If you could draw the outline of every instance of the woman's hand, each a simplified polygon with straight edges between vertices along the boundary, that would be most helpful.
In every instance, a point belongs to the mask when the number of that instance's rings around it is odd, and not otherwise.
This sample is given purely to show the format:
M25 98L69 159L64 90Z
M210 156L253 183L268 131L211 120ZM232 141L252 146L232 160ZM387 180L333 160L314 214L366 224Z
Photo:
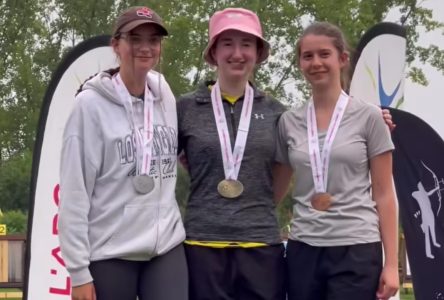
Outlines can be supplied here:
M291 167L287 165L275 162L273 166L272 172L273 176L273 182L274 202L279 203L285 196L287 194L293 173L293 171Z
M72 288L72 300L96 300L96 296L95 289L93 283L94 282L90 282L85 284L78 286Z
M387 126L389 127L390 131L393 131L395 129L396 125L396 124L393 123L392 116L389 110L387 109L382 109L382 112L383 118Z
M386 300L391 297L395 296L399 288L399 277L398 268L394 266L384 266L380 278L378 289L376 295L376 299Z

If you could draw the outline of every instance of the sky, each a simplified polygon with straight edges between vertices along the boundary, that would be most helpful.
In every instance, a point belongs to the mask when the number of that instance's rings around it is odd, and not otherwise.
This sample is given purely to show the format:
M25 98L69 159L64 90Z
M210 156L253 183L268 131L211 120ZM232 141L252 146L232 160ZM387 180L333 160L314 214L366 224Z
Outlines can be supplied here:
M429 82L428 86L424 86L414 83L408 79L406 80L404 93L405 97L405 101L400 108L414 114L424 120L436 130L444 140L444 108L444 75L429 65L424 65L418 61L415 65L422 68ZM426 33L423 31L420 35L419 44L425 46L435 44L444 50L444 33L441 31L437 31ZM434 19L444 23L444 0L425 0L419 2L420 6L432 9ZM386 21L398 22L399 16L395 13L388 15Z

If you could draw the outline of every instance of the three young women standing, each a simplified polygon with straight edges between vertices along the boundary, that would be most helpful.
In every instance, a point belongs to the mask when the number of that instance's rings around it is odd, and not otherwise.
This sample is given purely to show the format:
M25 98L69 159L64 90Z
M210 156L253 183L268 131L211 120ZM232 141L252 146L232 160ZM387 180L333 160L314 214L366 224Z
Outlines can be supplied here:
M61 177L62 201L60 216L60 235L63 254L73 282L73 299L173 299L187 299L187 273L181 244L184 234L174 197L175 169L170 170L162 164L174 165L176 131L174 99L168 85L160 74L150 71L158 61L162 36L167 34L160 18L149 8L135 7L119 16L111 44L120 60L120 70L101 73L86 83L77 97L77 104L65 130ZM185 221L187 232L186 251L189 267L191 299L285 299L285 266L273 198L273 183L277 195L287 191L280 179L289 169L284 165L274 168L276 122L285 108L249 82L255 67L266 59L269 53L269 44L263 37L259 18L250 10L230 8L215 13L210 20L209 43L205 51L206 62L217 67L217 81L206 83L193 92L182 97L178 104L179 148L184 150L191 179L191 189ZM373 298L379 277L382 285L377 297L385 298L395 291L397 282L393 267L396 248L390 240L397 241L393 225L393 191L387 185L387 179L391 185L390 154L392 147L379 111L357 100L350 100L341 92L339 74L346 61L344 49L336 48L342 41L325 34L306 33L298 47L301 54L300 65L313 90L311 139L318 140L317 158L331 157L329 169L313 176L308 154L306 120L302 111L285 113L280 122L278 161L296 168L295 215L288 251L290 299L352 299L357 291L345 288L357 280L350 273L365 275L362 284ZM339 96L345 112L334 139L314 133L326 129ZM386 255L385 266L381 272L379 233L379 222ZM372 175L372 188L377 210L369 197L368 164ZM331 156L321 155L322 144L331 145ZM317 182L315 194L312 181L331 173L336 175ZM361 299L364 293L358 288Z

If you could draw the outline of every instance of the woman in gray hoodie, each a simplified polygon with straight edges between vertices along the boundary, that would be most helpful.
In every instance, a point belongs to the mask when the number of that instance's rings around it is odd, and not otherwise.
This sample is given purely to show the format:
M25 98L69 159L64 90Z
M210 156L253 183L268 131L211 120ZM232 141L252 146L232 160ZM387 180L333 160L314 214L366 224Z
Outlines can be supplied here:
M65 128L61 162L61 201L59 221L59 232L62 254L72 281L72 299L126 299L175 300L188 299L188 282L186 261L182 244L185 234L175 196L177 137L177 123L175 99L168 84L161 74L152 70L160 59L162 38L168 34L160 17L148 7L131 7L118 17L112 36L111 45L120 62L119 68L98 74L83 84L76 98L75 106Z

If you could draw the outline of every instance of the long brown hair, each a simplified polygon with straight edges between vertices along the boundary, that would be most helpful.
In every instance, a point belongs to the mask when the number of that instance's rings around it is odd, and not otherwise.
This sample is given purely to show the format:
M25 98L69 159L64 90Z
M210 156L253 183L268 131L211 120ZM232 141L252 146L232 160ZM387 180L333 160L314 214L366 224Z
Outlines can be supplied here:
M338 51L339 55L346 53L349 55L350 51L348 50L350 49L343 33L338 27L328 22L315 22L306 27L296 44L296 49L297 59L298 65L301 53L301 44L304 37L310 34L317 35L322 35L331 38L334 46ZM342 89L348 92L350 81L350 66L348 60L346 64L341 70L341 85Z

